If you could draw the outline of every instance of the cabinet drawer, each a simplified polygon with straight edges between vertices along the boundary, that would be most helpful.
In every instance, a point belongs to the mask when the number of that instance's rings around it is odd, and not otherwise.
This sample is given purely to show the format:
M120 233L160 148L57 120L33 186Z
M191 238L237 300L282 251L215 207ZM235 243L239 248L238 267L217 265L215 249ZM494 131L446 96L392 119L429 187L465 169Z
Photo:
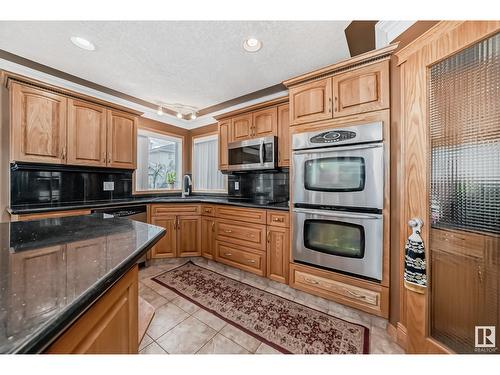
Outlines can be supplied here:
M216 239L223 241L262 250L266 250L266 227L263 225L243 223L220 219L216 223Z
M267 211L267 225L283 227L285 227L285 228L290 226L289 213L285 212L273 211Z
M216 206L216 217L223 219L243 221L245 222L261 224L266 224L266 210L257 209L245 208L226 206Z
M194 205L172 204L152 204L151 207L151 216L171 215L175 214L184 215L184 214L191 215L199 215L201 211L200 205Z
M308 267L292 264L290 275L290 285L295 288L329 299L384 317L388 317L388 289L384 287L341 275L326 271L318 270L311 271Z
M206 205L205 204L201 205L201 214L204 216L211 216L211 217L215 216L215 207L210 205Z
M216 241L216 252L215 256L217 261L263 276L265 276L266 265L265 264L265 252L253 251L236 245L230 244L224 242Z

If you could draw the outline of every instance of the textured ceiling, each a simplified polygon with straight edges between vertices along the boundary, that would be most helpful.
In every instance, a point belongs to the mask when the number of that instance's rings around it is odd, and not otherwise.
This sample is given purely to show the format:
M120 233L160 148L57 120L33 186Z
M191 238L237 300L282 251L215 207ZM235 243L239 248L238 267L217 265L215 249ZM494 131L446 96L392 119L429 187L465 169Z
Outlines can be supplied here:
M90 21L82 22L70 21L16 22L0 21L0 48L7 51L105 86L154 103L172 103L177 102L202 109L276 84L286 79L349 57L349 53L344 31L350 21L250 21L110 21ZM90 39L96 46L96 51L90 52L74 47L69 38L74 35ZM257 53L247 53L242 48L242 42L249 37L256 37L262 41L264 47Z

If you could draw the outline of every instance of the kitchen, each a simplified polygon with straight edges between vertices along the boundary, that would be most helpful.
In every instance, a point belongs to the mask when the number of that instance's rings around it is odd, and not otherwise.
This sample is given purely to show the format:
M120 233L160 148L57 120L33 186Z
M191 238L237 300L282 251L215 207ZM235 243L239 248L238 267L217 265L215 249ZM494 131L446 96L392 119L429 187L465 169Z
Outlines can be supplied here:
M0 353L104 354L155 354L168 362L166 354L246 354L451 354L496 353L495 329L500 319L499 206L498 109L500 25L499 21L0 21L1 123L0 252ZM191 56L227 54L224 61L193 61L183 70L180 56L172 64L158 47L161 43L179 51L202 34ZM122 53L123 49L154 52L141 59ZM189 87L180 71L190 71L199 87ZM309 46L312 33L336 35L332 40L320 38ZM295 32L298 50L285 36ZM229 68L248 73L235 77ZM210 35L226 35L215 43ZM140 69L143 75L123 77ZM123 34L121 45L112 38ZM175 71L166 75L164 65Z

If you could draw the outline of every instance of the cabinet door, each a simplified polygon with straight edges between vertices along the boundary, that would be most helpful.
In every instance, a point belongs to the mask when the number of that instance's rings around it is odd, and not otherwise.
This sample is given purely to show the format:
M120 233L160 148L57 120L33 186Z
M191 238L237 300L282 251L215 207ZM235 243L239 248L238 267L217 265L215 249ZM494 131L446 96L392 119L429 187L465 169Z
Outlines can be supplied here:
M107 166L110 167L130 169L135 169L136 165L136 148L137 126L137 117L133 115L113 110L108 110L107 135Z
M289 92L290 108L291 113L290 124L294 125L329 119L333 118L332 111L332 78L327 78L315 81L290 88Z
M228 144L231 137L230 132L231 124L231 120L227 120L219 123L219 170L228 170Z
M287 284L288 282L289 256L290 249L289 242L289 230L284 228L272 227L268 227L267 250L267 277L273 280Z
M285 104L278 107L278 165L281 167L290 166L290 144L289 121L289 105Z
M106 237L103 237L95 239L74 242L67 245L67 295L69 300L76 298L91 285L99 279L106 273L107 269L106 245L107 241Z
M178 250L177 254L179 257L194 256L201 256L201 216L178 216L178 224L177 243L178 241L177 250Z
M68 151L67 164L78 165L106 166L106 108L78 100L68 99L68 128L67 126Z
M28 324L34 327L47 317L56 313L67 304L66 297L66 246L62 245L15 253L10 255L11 279L9 292L4 295L11 297L10 303L12 310L17 313L7 318L7 336L18 332L21 326Z
M152 217L151 224L156 225L162 227L166 229L166 233L152 249L151 254L152 258L169 258L176 257L177 239L177 216L162 216L160 217Z
M231 119L232 125L232 141L239 141L251 138L254 132L253 130L252 117L252 113L246 114L235 117Z
M334 76L333 79L333 88L335 100L334 111L334 117L338 117L355 114L384 109L389 107L389 61L384 61L379 63Z
M18 161L62 164L66 163L66 120L67 98L50 92L13 83L11 95L11 145L12 149L11 160Z
M210 217L201 217L201 233L202 231L201 240L201 253L203 257L210 259L214 259L215 241L215 219Z
M274 108L269 108L258 111L252 113L253 129L253 136L258 137L277 135L277 121L278 123L277 114L277 107L272 107Z

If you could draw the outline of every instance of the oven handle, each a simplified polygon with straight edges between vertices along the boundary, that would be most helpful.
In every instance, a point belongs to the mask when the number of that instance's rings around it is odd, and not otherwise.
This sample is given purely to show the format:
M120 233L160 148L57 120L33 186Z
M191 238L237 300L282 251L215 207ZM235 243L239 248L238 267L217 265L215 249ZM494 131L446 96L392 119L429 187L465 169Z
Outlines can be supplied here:
M262 138L260 142L259 152L259 156L260 164L263 165L264 163L264 154L263 156L264 150L264 141Z
M337 147L317 148L313 148L301 150L294 150L293 153L295 155L309 154L316 153L335 152L342 151L348 151L364 149L378 148L382 148L383 147L383 143L379 143L375 144L361 145L353 146Z
M309 209L293 208L293 212L297 213L317 215L327 216L340 218L363 219L382 219L382 215L372 214L359 213L353 214L335 211L321 210L313 210Z

